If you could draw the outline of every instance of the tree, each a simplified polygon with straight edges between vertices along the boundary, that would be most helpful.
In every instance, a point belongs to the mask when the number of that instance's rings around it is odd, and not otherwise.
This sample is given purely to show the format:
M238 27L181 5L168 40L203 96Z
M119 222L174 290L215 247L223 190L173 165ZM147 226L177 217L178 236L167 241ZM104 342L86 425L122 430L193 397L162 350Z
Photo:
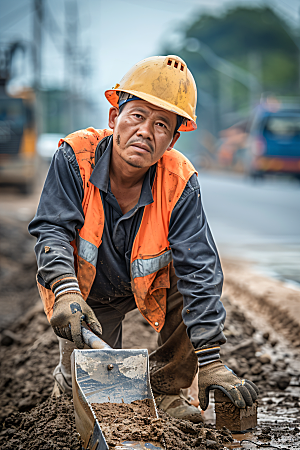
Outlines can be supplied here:
M271 91L278 95L294 95L298 93L299 87L299 49L295 43L296 39L293 29L269 7L256 8L246 7L238 7L227 10L224 14L217 16L202 13L194 22L184 30L185 39L194 38L206 45L218 56L248 71L256 76L261 86L261 91ZM231 79L212 68L208 64L199 52L191 52L188 46L177 53L186 61L195 77L199 92L199 101L198 114L211 99L211 107L214 125L211 129L215 134L222 128L229 125L242 114L247 115L252 106L249 101L249 90L239 82ZM166 48L164 54L176 54L176 49Z

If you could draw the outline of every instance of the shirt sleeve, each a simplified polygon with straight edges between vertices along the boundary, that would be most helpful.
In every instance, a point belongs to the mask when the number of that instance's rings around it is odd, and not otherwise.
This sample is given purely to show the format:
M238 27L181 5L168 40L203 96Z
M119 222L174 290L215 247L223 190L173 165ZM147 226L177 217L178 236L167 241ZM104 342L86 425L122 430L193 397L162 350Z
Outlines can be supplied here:
M178 289L183 296L183 320L187 327L187 333L195 349L197 349L212 343L225 344L226 340L223 331L226 314L225 309L220 299L222 291L223 277L221 265L216 246L209 227L202 204L199 182L196 174L193 174L187 184L183 193L174 208L171 217L168 236L172 253L175 272L178 278Z
M66 275L71 275L75 276L73 253L73 248L70 243L76 238L76 230L81 228L84 223L84 215L81 203L83 198L83 186L79 168L75 155L72 149L68 144L64 142L54 155L45 182L36 214L34 218L29 225L29 233L37 238L37 242L35 247L38 269L38 278L48 289L53 280Z

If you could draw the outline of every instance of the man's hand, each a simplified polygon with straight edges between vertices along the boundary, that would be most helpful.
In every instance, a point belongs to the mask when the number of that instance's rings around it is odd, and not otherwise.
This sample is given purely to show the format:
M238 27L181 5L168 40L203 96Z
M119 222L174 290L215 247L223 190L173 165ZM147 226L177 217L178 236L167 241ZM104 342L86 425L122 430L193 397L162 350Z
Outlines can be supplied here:
M96 335L100 336L102 332L102 328L93 311L80 294L72 293L67 293L60 296L55 302L53 310L53 314L50 320L50 323L57 336L74 342L77 348L83 348L84 344L81 332L81 325L83 320Z
M239 408L244 408L247 406L252 406L253 402L257 399L258 389L255 384L248 380L241 379L230 369L219 360L203 366L199 368L199 396L200 406L202 410L206 410L209 402L209 391L215 389L219 389Z

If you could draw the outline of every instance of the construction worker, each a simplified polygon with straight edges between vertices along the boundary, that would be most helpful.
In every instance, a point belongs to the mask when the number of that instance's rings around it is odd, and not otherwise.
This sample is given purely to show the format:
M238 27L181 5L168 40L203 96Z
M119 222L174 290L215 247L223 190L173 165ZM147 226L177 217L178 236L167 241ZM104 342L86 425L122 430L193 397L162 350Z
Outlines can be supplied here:
M90 128L73 133L60 141L47 176L36 215L29 226L30 233L37 237L36 252L38 267L38 287L48 319L59 339L60 361L54 372L56 388L63 392L71 392L70 355L74 348L84 348L80 325L84 320L93 332L114 348L122 348L122 321L127 313L136 307L158 333L158 348L150 355L151 383L158 407L175 417L200 422L202 418L199 409L188 403L181 390L190 387L198 371L200 407L204 410L208 407L209 390L219 388L240 408L251 405L257 397L257 388L249 381L240 379L220 361L220 345L226 342L223 332L225 317L225 310L220 300L223 279L219 256L202 205L200 190L196 171L188 159L173 148L182 131L186 132L196 129L196 84L184 61L176 56L159 56L145 59L133 66L115 87L104 93L111 105L108 122L111 130Z

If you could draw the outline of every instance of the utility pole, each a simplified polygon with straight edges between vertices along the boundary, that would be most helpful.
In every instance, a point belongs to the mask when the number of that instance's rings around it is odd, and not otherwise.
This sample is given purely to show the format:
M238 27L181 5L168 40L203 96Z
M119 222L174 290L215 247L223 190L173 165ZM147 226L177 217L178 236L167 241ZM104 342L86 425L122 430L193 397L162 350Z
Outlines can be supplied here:
M33 13L34 11L33 18L34 16L33 23L33 51L34 73L34 85L35 89L39 89L41 86L42 64L42 35L43 13L43 0L33 0Z
M42 83L42 32L44 11L43 4L43 0L33 0L33 40L32 44L33 54L33 60L34 78L33 85L35 93L36 99L36 116L37 120L36 125L38 134L42 131L43 127L42 119L43 115L42 104L42 100L40 95L40 91Z
M78 70L77 49L78 45L77 41L78 33L78 9L77 0L65 0L65 28L66 32L65 39L65 63L64 68L65 88L68 93L68 101L69 131L73 131L76 126L76 104L77 90Z
M298 68L299 72L298 75L299 89L300 91L300 6L299 4L298 20L299 24L298 22L298 56L299 62L298 60L299 70Z

